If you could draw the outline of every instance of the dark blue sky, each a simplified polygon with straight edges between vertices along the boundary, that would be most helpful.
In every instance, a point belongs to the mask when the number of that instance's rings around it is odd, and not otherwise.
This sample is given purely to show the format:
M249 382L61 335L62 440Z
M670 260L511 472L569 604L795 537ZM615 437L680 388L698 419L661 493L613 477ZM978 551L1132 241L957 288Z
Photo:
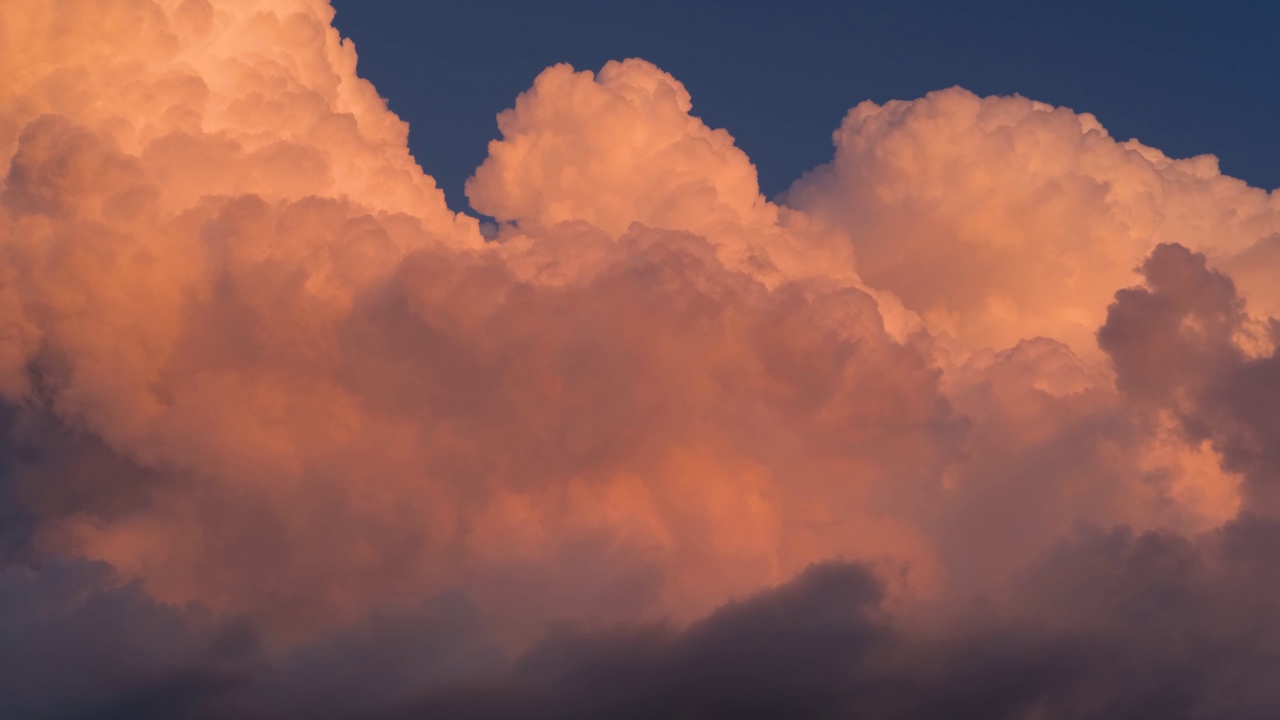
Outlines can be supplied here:
M1280 3L1135 3L1116 8L1103 3L960 3L899 0L880 2L754 2L573 0L430 2L418 0L336 0L338 28L357 42L361 74L374 82L393 110L411 124L410 146L420 163L442 184L454 209L464 209L463 183L485 156L487 142L496 135L495 113L511 105L542 68L560 61L596 71L606 60L637 56L652 61L684 82L693 96L694 112L712 126L726 128L758 166L763 192L775 196L804 171L832 157L830 137L846 110L862 100L912 99L932 90L957 84L981 94L1014 94L1094 113L1117 139L1134 137L1178 157L1210 152L1220 156L1223 171L1265 188L1280 187Z

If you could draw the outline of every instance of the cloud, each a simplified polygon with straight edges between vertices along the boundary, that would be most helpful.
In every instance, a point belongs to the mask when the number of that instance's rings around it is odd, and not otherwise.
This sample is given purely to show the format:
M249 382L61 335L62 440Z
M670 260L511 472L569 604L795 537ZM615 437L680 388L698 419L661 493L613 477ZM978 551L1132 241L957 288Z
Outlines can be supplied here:
M1085 531L1065 541L1028 570L1006 606L969 611L965 623L922 631L885 611L883 593L874 576L860 565L829 563L813 566L785 585L727 605L687 628L647 627L550 636L497 679L434 695L416 704L403 717L581 718L602 716L720 718L917 717L996 718L1105 716L1203 718L1265 716L1278 700L1269 676L1278 661L1272 635L1278 619L1274 606L1258 596L1273 597L1275 522L1252 517L1230 522L1219 531L1192 539L1157 533L1137 535L1125 528Z
M466 189L474 208L498 221L486 242L475 219L455 213L406 150L406 128L355 70L356 57L321 0L155 0L19 2L0 8L0 73L0 278L0 662L21 678L5 698L28 717L353 717L410 715L549 717L637 712L639 716L912 716L1247 715L1272 699L1261 681L1271 651L1245 641L1242 627L1270 627L1275 596L1263 547L1274 531L1277 302L1269 277L1278 231L1276 197L1219 174L1211 157L1175 161L1134 141L1116 143L1092 117L1018 98L979 98L955 88L911 102L857 105L836 134L836 158L798 181L781 203L761 197L752 165L727 132L705 126L678 80L640 59L609 63L597 73L552 66L498 118L499 137Z
M1117 142L1093 116L1015 96L982 98L953 87L913 101L863 102L851 110L834 136L836 158L803 177L787 192L787 203L848 231L857 252L859 274L872 286L892 291L910 308L925 317L931 329L954 337L964 347L1006 347L1035 334L1059 338L1081 355L1094 354L1093 331L1102 321L1113 291L1136 281L1132 270L1157 243L1176 243L1208 254L1216 264L1235 266L1246 252L1259 257L1280 223L1280 197L1219 173L1216 158L1207 155L1178 161L1134 140ZM1248 276L1246 293L1261 313L1277 315L1277 296L1261 270Z
M1107 323L1099 330L1099 341L1115 362L1118 387L1176 418L1191 441L1208 441L1222 454L1224 467L1245 477L1247 509L1272 515L1277 511L1275 486L1280 479L1280 426L1269 404L1280 385L1280 353L1254 356L1239 346L1236 337L1249 331L1249 318L1230 278L1207 267L1205 257L1175 245L1160 245L1141 267L1150 287L1120 291L1109 309ZM1280 337L1280 325L1273 317L1269 323L1269 344L1274 348Z
M229 692L252 680L245 661L254 655L256 639L251 626L231 621L221 621L197 610L166 606L153 600L135 584L120 584L107 565L81 561L46 561L39 566L7 565L0 575L0 601L5 609L0 629L6 650L0 656L5 678L5 708L16 717L170 717Z

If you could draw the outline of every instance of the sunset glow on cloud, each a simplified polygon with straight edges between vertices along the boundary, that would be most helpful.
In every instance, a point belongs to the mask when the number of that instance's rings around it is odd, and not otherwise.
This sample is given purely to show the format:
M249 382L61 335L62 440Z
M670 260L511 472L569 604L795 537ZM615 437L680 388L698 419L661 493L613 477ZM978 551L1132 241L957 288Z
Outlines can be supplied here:
M754 165L726 130L707 127L681 81L642 59L546 68L497 120L498 135L465 190L471 207L498 227L450 211L434 179L409 155L407 129L358 71L326 0L11 0L0 5L0 664L0 702L19 718L180 718L1263 717L1280 704L1280 350L1280 196L1221 174L1212 155L1177 160L1136 141L1117 142L1093 116L1016 97L980 97L956 87L913 100L855 105L834 134L834 156L772 201L761 195Z

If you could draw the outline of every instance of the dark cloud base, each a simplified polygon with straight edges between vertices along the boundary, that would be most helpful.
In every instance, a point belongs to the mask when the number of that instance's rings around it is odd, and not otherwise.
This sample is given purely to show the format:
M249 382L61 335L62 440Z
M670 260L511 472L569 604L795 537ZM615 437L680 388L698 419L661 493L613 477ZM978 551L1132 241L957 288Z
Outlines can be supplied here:
M1006 607L974 607L925 633L891 617L876 577L861 565L831 562L813 566L790 583L728 605L683 630L657 624L588 631L560 628L510 663L477 647L466 623L466 600L441 601L353 636L270 662L258 652L251 627L154 604L134 588L103 589L101 567L79 564L33 570L9 567L2 578L4 668L10 717L51 718L500 718L504 719L597 718L1268 718L1280 702L1280 619L1275 600L1280 594L1279 522L1247 516L1195 541L1162 534L1135 535L1125 529L1083 531L1028 572Z

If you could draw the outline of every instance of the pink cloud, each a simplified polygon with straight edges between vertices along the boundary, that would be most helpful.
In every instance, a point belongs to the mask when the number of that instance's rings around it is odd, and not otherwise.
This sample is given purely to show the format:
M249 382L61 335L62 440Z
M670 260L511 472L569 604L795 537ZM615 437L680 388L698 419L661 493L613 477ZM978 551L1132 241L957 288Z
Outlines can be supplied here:
M833 661L881 662L892 675L911 642L953 653L975 600L999 616L984 631L1017 634L1019 607L1047 625L1094 622L1117 638L1115 607L1072 612L1070 597L1101 583L1090 563L1139 563L1145 550L1248 584L1239 566L1268 531L1278 450L1274 433L1277 197L1220 174L1212 157L1175 160L1134 141L1116 143L1092 116L1015 97L980 98L960 89L851 110L835 137L835 159L799 180L781 204L761 197L752 164L726 131L705 126L680 82L644 60L613 61L596 73L552 66L498 118L499 137L466 189L472 206L502 223L495 241L482 240L476 219L447 210L443 195L407 152L407 128L357 73L354 47L338 35L325 1L50 3L20 0L0 9L8 40L0 49L0 405L0 493L18 528L2 538L6 597L37 599L0 623L41 628L40 648L93 648L95 659L126 651L116 635L68 640L55 627L80 611L62 583L83 588L83 612L124 628L137 624L149 649L124 679L91 662L74 680L104 697L173 685L218 714L296 713L307 695L347 672L346 655L405 671L392 682L356 672L343 691L353 707L400 702L458 679L451 658L502 685L557 641L547 628L663 627L648 646L659 663L710 662L745 617L780 622L841 597L859 609L814 620L880 640L831 650ZM574 678L601 649L571 641L558 662ZM256 661L277 669L255 689L234 680ZM785 685L787 669L765 663L768 637L745 652ZM1059 636L1031 634L1028 646L1057 658ZM186 664L218 671L174 680L166 670ZM1064 590L1060 599L1037 594L1028 576ZM1174 585L1205 593L1201 577L1176 576ZM426 644L410 652L395 641L402 632ZM242 626L253 638L219 655ZM848 689L828 677L813 697ZM419 678L395 658L423 663Z

